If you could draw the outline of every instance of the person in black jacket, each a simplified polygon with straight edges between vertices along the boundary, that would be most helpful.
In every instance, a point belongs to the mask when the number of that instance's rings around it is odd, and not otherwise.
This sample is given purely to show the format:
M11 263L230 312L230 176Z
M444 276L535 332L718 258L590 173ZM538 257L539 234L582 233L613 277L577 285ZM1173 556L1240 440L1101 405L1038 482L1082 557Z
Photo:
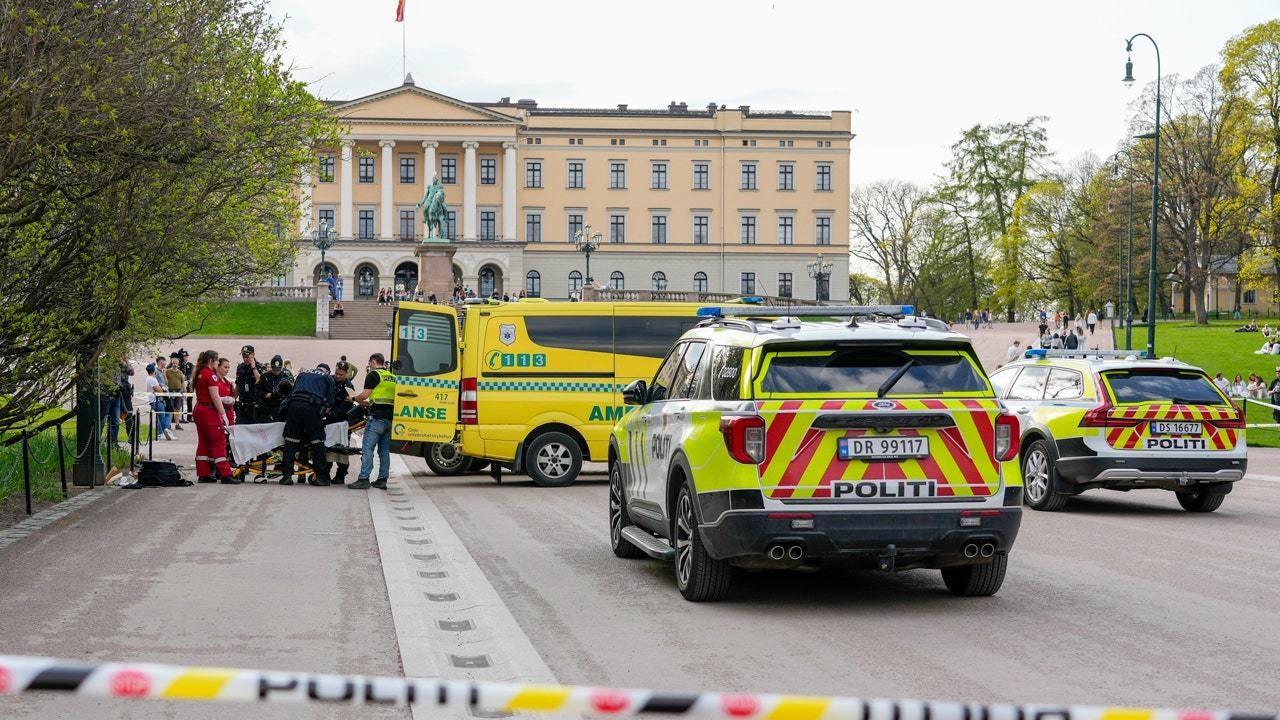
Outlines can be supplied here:
M274 355L271 360L268 371L261 374L256 386L254 395L256 402L256 422L262 423L271 422L277 422L283 420L281 413L281 404L287 392L286 388L282 386L289 380L283 371L283 360L280 355Z
M333 423L346 421L351 422L350 416L352 411L356 406L352 398L357 394L352 381L356 374L356 368L343 357L336 363L333 377L336 388L335 402L329 413L328 422ZM335 485L343 485L349 469L349 455L342 453L331 453L328 458L331 462L336 464L336 470L331 479L331 483Z
M285 419L282 485L292 485L295 459L302 446L310 449L310 456L315 473L309 484L320 486L330 486L329 464L326 458L324 417L336 400L336 385L327 365L321 363L316 368L299 373L294 379L293 388L283 406Z
M251 424L259 422L256 417L257 404L256 393L256 387L265 371L265 367L260 363L256 361L255 350L252 345L244 345L241 352L242 361L237 367L235 376L236 404L235 409L237 424Z

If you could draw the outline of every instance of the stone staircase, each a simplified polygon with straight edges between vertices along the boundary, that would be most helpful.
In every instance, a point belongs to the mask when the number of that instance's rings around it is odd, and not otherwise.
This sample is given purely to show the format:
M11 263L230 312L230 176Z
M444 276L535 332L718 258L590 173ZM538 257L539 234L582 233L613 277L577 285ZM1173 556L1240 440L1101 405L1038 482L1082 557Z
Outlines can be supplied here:
M393 321L393 305L379 305L375 300L354 300L343 302L344 315L330 319L329 339L387 339L387 324Z

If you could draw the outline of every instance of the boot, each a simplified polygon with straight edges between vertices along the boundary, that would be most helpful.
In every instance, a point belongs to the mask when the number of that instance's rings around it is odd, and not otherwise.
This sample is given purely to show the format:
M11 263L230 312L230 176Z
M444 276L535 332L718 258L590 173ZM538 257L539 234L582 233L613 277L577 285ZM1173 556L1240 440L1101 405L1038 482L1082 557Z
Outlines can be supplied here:
M369 484L371 488L385 490L387 489L387 479L379 479Z
M220 484L239 484L243 482L242 478L233 476L227 476L219 479Z
M217 482L217 479L211 476L199 476L197 482L200 483L213 483Z
M294 485L294 480L289 476L282 476L280 480L280 485L285 486Z
M331 485L330 481L315 477L308 480L308 484L314 486L326 487Z
M358 479L357 481L347 486L350 489L366 489L370 488L370 482L366 479Z
M348 469L348 465L339 465L339 468L337 472L331 479L331 485L344 485Z

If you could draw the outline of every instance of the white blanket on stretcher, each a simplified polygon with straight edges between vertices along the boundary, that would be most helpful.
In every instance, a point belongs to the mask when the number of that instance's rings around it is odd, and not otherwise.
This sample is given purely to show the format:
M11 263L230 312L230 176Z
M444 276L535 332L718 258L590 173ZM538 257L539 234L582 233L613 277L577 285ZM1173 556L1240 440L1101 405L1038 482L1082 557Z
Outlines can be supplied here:
M234 425L229 428L230 443L232 454L237 462L243 463L260 455L268 453L284 445L284 422L241 425ZM325 446L345 445L348 441L349 426L346 421L325 425Z

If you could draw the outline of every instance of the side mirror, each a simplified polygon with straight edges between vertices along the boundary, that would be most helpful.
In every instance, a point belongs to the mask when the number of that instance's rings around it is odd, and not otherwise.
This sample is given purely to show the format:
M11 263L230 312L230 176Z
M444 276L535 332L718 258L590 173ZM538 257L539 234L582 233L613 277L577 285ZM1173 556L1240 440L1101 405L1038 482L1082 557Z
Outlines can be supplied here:
M647 397L647 383L643 380L636 380L622 389L622 398L625 405L641 405L645 404Z

